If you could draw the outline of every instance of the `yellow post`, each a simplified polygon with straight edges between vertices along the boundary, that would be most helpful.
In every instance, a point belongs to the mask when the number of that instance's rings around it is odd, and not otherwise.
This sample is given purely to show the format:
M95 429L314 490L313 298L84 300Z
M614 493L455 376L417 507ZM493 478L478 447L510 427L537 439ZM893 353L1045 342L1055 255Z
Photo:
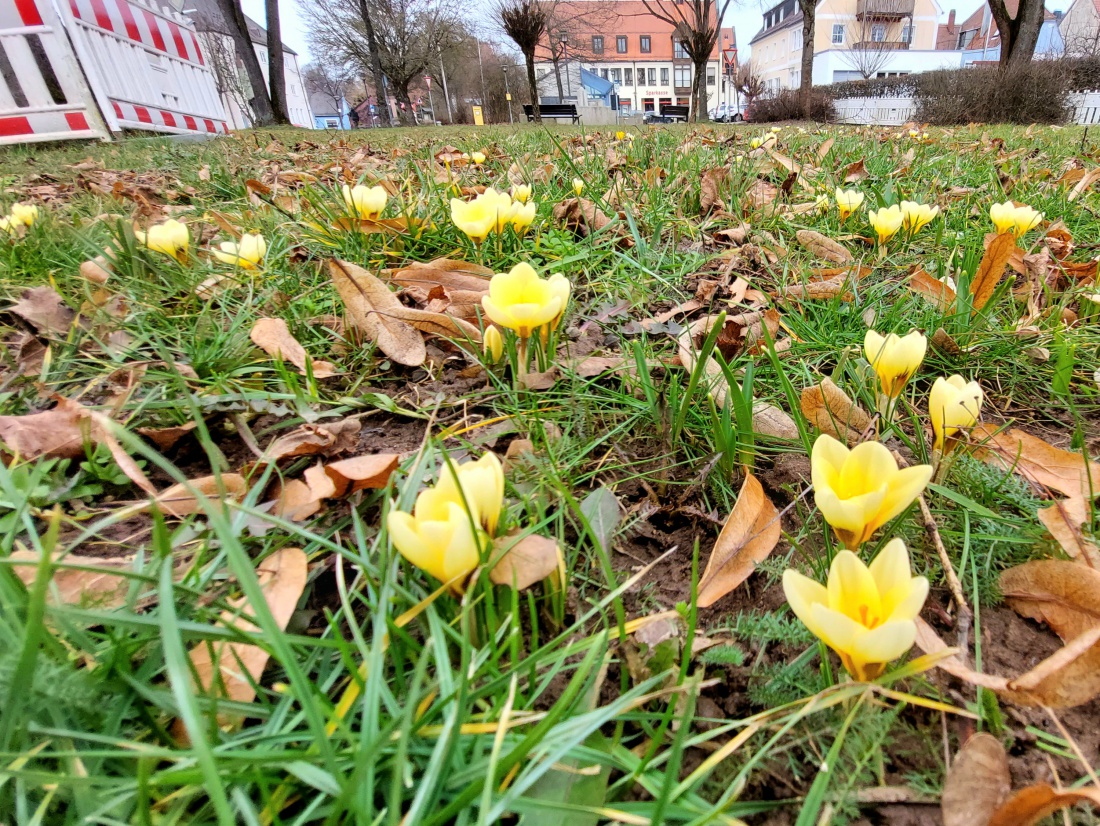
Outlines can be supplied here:
M472 111L474 124L480 126L484 125L484 120L482 107L477 105L472 105Z

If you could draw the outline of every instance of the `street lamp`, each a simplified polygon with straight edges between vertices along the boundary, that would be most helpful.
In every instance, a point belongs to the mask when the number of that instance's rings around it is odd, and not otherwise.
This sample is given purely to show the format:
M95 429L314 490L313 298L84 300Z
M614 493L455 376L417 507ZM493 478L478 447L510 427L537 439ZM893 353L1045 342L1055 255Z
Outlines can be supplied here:
M571 82L567 57L568 39L567 33L561 31L560 36L560 41L562 49L562 59L565 65L567 85L567 96L571 98L572 97L571 88Z

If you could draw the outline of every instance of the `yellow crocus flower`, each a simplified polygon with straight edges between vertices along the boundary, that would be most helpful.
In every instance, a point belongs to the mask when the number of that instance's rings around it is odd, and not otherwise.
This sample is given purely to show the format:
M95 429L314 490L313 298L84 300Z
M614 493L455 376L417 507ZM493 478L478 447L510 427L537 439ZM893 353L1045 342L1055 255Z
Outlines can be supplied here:
M811 473L816 504L837 537L848 549L855 550L882 526L905 510L924 489L931 477L932 466L921 465L900 469L888 448L878 442L864 442L851 449L827 434L821 434L815 442L811 454Z
M790 568L783 575L784 592L792 610L811 632L837 653L848 673L858 681L874 680L883 673L887 664L905 654L915 642L916 630L915 621L927 597L929 585L924 577L912 576L908 552L901 539L892 539L867 567L852 551L840 551L832 562L826 587Z
M473 520L491 536L495 534L503 503L504 479L502 464L493 452L486 452L480 459L455 465L444 463L436 489L441 495L446 495L466 508Z
M927 347L927 339L920 332L915 330L903 337L893 333L883 336L873 330L867 330L864 341L864 355L875 371L879 379L882 394L891 399L899 396L906 384L922 363Z
M456 226L477 244L483 242L498 223L498 208L495 190L490 189L468 203L457 198L451 198L451 217ZM493 196L486 198L487 192L493 192Z
M537 206L534 201L529 201L521 206L518 202L513 202L513 210L511 216L511 223L516 233L521 234L525 233L534 220L536 214Z
M869 212L868 217L870 224L876 233L879 244L884 244L900 230L904 221L904 216L900 207L896 204Z
M354 214L362 220L377 220L385 208L389 197L387 191L381 186L368 187L361 184L351 187L345 184L342 189L344 202L349 212Z
M2 216L0 219L0 231L8 235L15 235L17 230L20 225L9 216Z
M149 226L146 231L134 230L136 240L150 250L163 253L179 260L186 255L190 240L188 227L183 223L173 219L169 219L163 222Z
M475 165L480 165L485 163L486 159L486 155L479 151L475 151L470 154L471 159Z
M266 241L263 235L258 233L244 233L239 242L224 242L219 245L220 249L213 251L213 255L219 260L248 270L257 269L262 265L267 249Z
M503 338L498 328L491 325L484 330L482 343L484 355L492 362L497 362L502 358L504 345Z
M934 207L912 201L902 201L900 206L903 216L903 225L907 232L915 233L930 223L936 218L940 211L938 206Z
M952 437L960 430L972 427L977 423L983 399L983 393L977 381L967 381L960 375L953 375L948 378L938 377L934 383L929 396L929 413L934 436L933 447L934 451L942 451L946 439Z
M572 186L575 196L580 197L584 190L585 186L584 181L580 178L574 178L572 182Z
M39 217L39 208L35 205L31 205L20 203L14 203L11 209L10 218L14 223L22 224L28 227L32 225Z
M463 591L462 580L479 565L481 557L481 540L475 521L459 501L433 487L419 493L412 514L396 510L390 511L387 517L387 527L394 546L412 564L444 583L451 583L454 590Z
M551 282L540 278L535 270L527 263L521 261L507 273L498 273L490 280L489 295L482 297L482 305L490 320L499 325L513 330L521 339L527 339L539 328L560 318L564 308L560 281Z
M841 222L846 220L850 215L861 207L864 201L864 194L856 190L844 190L836 188L834 195L838 208Z
M1017 206L1010 200L1003 203L994 203L990 209L990 217L998 234L1002 234L1010 232L1019 238L1041 223L1043 219L1043 214L1026 205Z
M511 197L513 201L525 204L528 202L532 194L532 188L530 185L522 184L515 184L511 189Z
M561 303L559 312L549 325L553 328L556 328L564 314L566 308L571 294L571 284L567 278L561 273L556 273L551 275L547 282L552 294L559 298Z
M626 137L626 132L621 130L616 132L615 136L617 141L624 141Z

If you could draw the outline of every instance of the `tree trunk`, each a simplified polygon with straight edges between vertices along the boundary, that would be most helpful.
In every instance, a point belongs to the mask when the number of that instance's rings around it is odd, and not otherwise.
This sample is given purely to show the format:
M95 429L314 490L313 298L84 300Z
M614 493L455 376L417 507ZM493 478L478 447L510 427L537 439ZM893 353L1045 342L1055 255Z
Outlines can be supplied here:
M555 73L557 89L560 102L564 100L565 94L562 80L561 67L561 56L552 56L552 59Z
M408 82L403 83L393 83L393 89L395 98L398 104L398 116L402 126L411 126L415 125L415 118L413 112L412 102L408 90ZM401 104L404 104L403 109Z
M243 63L253 95L249 102L254 116L254 126L264 126L272 123L273 115L267 86L247 28L247 24L239 0L217 0L218 7L227 24L237 58Z
M705 89L705 81L706 65L708 61L709 55L704 58L702 63L694 63L694 75L692 87L693 105L692 120L695 122L701 122L707 117L707 104L704 99Z
M1045 14L1045 4L1043 0L1021 0L1015 18L1010 18L1004 0L989 0L991 15L999 30L1001 39L1000 66L1005 67L1013 67L1028 63L1033 57Z
M265 0L267 31L268 69L270 97L273 123L289 125L290 121L287 105L284 60L281 33L281 24L278 0Z
M359 8L365 31L368 46L371 56L371 72L373 76L376 102L376 108L386 126L393 126L385 88L384 77L373 23L366 0L359 0Z
M816 0L798 0L803 13L803 42L801 62L799 96L803 117L809 116L812 85L816 8Z
M541 124L541 118L538 91L534 63L534 51L525 54L525 59L530 97L531 95L533 118L534 122Z

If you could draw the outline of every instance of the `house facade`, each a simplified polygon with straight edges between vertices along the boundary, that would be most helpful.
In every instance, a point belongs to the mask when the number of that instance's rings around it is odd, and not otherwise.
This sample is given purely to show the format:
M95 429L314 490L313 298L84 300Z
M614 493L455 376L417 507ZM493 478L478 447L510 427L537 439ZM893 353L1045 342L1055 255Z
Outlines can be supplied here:
M596 89L586 88L581 72L582 68L614 84L622 114L658 111L662 105L690 105L694 67L674 27L650 13L641 0L564 0L555 5L555 20L536 54L536 75L541 102L552 103L564 100L588 105L606 100L606 96ZM735 98L732 80L737 64L736 34L732 28L720 28L718 41L706 66L705 88L708 110L723 102L732 103Z
M309 95L309 103L313 118L313 127L317 129L334 130L350 130L352 126L350 115L351 109L345 97L341 96L335 98L331 95L324 92L316 91Z
M1100 56L1100 2L1096 0L1074 0L1059 22L1059 33L1063 41L1065 54L1072 56Z
M961 22L957 22L955 9L950 11L947 22L939 27L936 48L962 50L961 65L966 66L988 62L997 63L1000 58L1001 46L1000 33L987 5L982 3L974 12ZM1034 55L1037 60L1061 56L1065 51L1062 32L1059 26L1061 14L1045 10L1045 16L1038 38ZM1011 15L1015 16L1018 8L1018 0L1006 0L1006 7Z
M819 0L816 8L813 77L813 84L824 84L867 77L895 76L959 65L961 56L936 51L936 41L941 9L936 0ZM761 29L750 42L752 64L769 89L799 88L801 82L801 61L803 41L803 18L797 0L783 0L764 12Z
M215 0L187 0L185 13L189 14L193 20L204 51L208 55L231 129L247 128L252 125L248 101L252 98L253 92L242 63L237 57L232 38L226 33L228 29ZM283 43L284 72L288 114L293 125L312 129L314 122L296 51ZM266 40L266 29L254 20L246 16L249 33L265 83L269 83L268 51Z

